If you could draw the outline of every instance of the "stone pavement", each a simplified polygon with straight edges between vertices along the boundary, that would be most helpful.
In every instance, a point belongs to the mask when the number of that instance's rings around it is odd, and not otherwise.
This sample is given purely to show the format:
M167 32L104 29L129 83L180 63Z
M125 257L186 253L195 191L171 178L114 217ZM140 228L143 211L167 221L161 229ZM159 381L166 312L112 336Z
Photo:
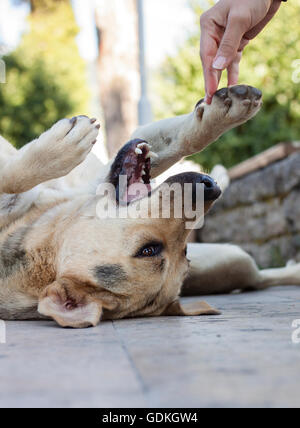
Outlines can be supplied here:
M259 292L226 296L210 296L205 300L224 312L221 316L190 318L167 318L126 320L115 322L106 322L94 329L80 330L60 329L51 322L7 322L7 344L0 344L0 407L231 407L252 406L275 407L300 407L300 345L292 342L292 322L300 317L300 287L286 287Z

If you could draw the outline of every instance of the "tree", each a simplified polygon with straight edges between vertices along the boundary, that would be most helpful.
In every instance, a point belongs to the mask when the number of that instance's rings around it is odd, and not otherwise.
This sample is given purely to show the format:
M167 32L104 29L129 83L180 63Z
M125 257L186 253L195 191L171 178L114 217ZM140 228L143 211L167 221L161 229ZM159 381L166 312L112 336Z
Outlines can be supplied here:
M290 2L282 6L278 14L265 31L256 38L245 51L241 67L240 81L262 89L264 94L264 106L262 112L254 119L248 123L224 135L217 144L212 145L200 154L193 156L193 159L208 169L212 168L215 164L220 163L230 167L262 151L279 142L296 140L300 140L300 102L299 98L300 88L294 67L300 64L296 61L300 56L300 29L299 25L300 3ZM160 118L189 112L198 99L204 96L204 82L199 57L199 33L195 31L173 57L168 57L161 69L157 82L161 100L157 108L157 117ZM201 11L198 0L193 5L198 24ZM223 79L222 85L226 87L226 80Z
M40 134L51 126L55 122L64 117L71 117L77 114L87 114L89 95L86 85L86 71L84 61L80 58L75 39L78 32L71 6L68 0L31 0L31 13L29 19L30 31L23 36L20 46L9 55L3 58L6 64L7 76L7 83L0 86L0 133L17 147L20 147Z
M107 138L107 146L110 157L114 156L124 143L129 139L131 134L138 124L138 103L140 92L140 82L138 58L138 27L137 4L136 0L97 0L97 26L99 34L99 47L98 76L100 87L100 97L104 115Z

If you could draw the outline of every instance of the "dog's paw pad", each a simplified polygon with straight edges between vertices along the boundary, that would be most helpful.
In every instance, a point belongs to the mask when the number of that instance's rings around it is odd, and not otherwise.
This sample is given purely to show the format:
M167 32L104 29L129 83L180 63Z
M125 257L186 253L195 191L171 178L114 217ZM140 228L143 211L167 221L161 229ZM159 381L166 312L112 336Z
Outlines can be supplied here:
M247 120L254 116L258 111L262 104L262 92L259 90L253 87L245 85L237 85L227 88L223 88L217 91L213 99L213 109L220 114L220 109L223 110L224 119L231 121L234 123Z
M196 113L198 120L200 120L201 121L203 117L205 111L205 107L204 105L200 105L198 108L197 106Z
M251 100L249 99L245 99L242 103L243 105L247 107L251 105Z
M224 100L224 104L228 107L230 108L232 105L232 99L228 97Z
M204 112L205 112L205 108L207 105L207 103L203 100L205 99L201 99L196 105L195 107L196 115L197 118L200 122L203 118Z

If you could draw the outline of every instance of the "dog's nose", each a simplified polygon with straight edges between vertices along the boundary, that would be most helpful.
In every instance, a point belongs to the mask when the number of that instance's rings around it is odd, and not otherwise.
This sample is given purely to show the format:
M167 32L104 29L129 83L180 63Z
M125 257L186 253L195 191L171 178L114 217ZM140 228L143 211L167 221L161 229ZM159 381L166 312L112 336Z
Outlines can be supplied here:
M221 190L217 184L210 176L204 175L201 174L199 178L199 183L204 184L204 195L205 201L213 201L219 198L221 194Z
M196 202L197 192L197 184L204 184L204 197L205 201L210 202L216 201L220 196L222 192L216 182L209 176L205 174L201 174L193 172L188 172L186 173L182 173L175 176L169 178L166 183L170 184L175 183L180 183L183 189L185 183L189 183L193 185L193 202Z

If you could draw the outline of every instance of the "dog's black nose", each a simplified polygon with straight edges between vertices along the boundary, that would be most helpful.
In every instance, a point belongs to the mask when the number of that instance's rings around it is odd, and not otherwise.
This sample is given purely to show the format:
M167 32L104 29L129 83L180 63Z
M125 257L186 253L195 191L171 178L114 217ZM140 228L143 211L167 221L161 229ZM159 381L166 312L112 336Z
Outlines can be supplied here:
M213 201L219 198L221 194L221 190L217 184L210 176L204 175L201 174L199 178L199 183L204 184L204 195L205 201Z
M201 174L193 172L189 172L183 173L169 178L166 182L170 184L177 183L181 184L184 189L184 183L189 183L193 184L193 198L196 198L192 201L194 202L196 201L197 193L197 184L201 184L204 185L204 197L205 201L210 202L216 201L220 196L222 192L216 182L209 176L205 174Z

